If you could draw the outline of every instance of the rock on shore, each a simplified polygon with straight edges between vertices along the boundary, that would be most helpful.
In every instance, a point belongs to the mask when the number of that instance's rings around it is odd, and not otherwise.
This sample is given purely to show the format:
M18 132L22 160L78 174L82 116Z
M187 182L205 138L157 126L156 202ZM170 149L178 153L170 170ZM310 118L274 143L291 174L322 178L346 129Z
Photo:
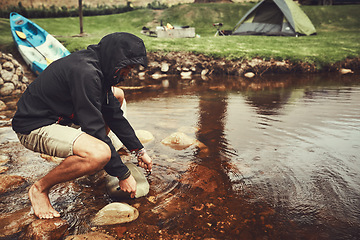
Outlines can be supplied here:
M23 92L26 88L28 86L29 82L28 78L24 75L24 71L22 65L16 60L15 60L11 54L7 54L0 52L0 97L7 96L14 94Z
M360 69L360 62L358 58L344 60L343 62L336 63L327 65L320 70L319 67L314 64L303 62L296 62L296 63L286 60L279 61L274 59L266 60L259 58L255 58L247 60L230 60L222 58L217 58L206 56L202 54L198 54L183 52L148 52L149 65L147 69L139 68L138 74L139 78L143 78L146 76L156 79L160 79L169 75L176 75L184 79L188 79L195 75L201 76L204 80L208 76L215 75L252 76L250 77L259 76L266 73L291 73L295 72L304 73L314 73L322 71L339 71L339 69L344 68L351 69L352 71L356 71Z

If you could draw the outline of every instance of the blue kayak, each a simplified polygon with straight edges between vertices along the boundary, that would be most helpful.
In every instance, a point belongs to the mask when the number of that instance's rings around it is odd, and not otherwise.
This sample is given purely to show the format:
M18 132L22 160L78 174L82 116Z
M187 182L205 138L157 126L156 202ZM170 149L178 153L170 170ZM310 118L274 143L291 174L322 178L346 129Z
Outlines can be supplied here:
M70 54L70 53L60 42L47 32L39 26L30 20L17 13L13 12L10 15L10 22L11 32L16 45L19 51L26 63L37 76L52 62L58 59L66 56Z

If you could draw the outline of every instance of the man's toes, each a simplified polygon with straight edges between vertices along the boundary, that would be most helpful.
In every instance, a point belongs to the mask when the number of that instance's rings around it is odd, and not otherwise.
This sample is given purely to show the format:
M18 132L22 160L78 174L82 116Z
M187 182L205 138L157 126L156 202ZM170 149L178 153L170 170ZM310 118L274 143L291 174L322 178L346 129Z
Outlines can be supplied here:
M54 211L53 213L52 211L53 217L60 217L60 213L56 211Z

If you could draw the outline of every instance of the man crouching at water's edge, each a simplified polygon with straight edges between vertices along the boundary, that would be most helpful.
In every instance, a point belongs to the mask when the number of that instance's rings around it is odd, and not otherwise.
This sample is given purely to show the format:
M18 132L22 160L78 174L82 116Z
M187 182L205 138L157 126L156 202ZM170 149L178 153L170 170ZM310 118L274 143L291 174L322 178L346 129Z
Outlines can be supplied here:
M136 181L120 157L107 134L112 130L130 152L135 152L138 157L139 165L151 173L153 160L149 157L130 124L124 116L121 106L124 97L122 90L113 86L122 81L132 68L137 65L147 66L146 50L143 41L134 35L127 33L118 32L104 36L98 44L88 46L88 48L71 54L50 64L27 89L19 100L12 124L13 129L17 134L20 141L26 148L38 152L58 157L65 158L62 163L57 166L46 175L32 185L29 191L29 196L35 215L40 218L49 218L60 217L59 213L52 206L49 199L49 192L54 185L97 172L103 168L108 174L118 177L120 189L130 193L131 198L136 196ZM73 128L74 124L81 128Z

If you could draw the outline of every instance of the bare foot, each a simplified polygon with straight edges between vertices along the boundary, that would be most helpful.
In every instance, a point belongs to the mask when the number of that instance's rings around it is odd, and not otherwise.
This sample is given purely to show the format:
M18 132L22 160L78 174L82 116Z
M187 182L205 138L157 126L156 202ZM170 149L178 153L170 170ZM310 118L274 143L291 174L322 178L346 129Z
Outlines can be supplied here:
M32 206L35 215L41 219L50 219L56 217L60 217L60 214L53 208L51 204L48 196L48 192L45 193L40 191L36 185L36 184L32 185L29 191L29 196Z

